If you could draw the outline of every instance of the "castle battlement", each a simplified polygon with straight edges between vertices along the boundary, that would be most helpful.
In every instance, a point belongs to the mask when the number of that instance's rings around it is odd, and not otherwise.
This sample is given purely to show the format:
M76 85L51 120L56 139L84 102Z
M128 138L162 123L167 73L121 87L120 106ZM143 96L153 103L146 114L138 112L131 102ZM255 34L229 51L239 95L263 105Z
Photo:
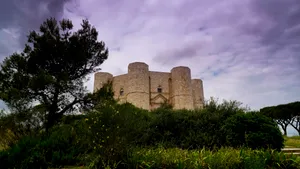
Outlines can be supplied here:
M203 83L201 79L191 79L191 72L190 68L183 66L174 67L170 72L165 72L149 71L149 67L146 63L140 62L133 62L128 65L128 73L123 75L115 76L109 73L105 72L99 72L95 73L94 80L94 91L100 89L104 84L110 80L113 82L114 98L119 100L120 104L121 103L129 102L138 107L149 110L152 110L159 107L164 102L168 103L172 105L174 109L201 109L204 104L204 100Z

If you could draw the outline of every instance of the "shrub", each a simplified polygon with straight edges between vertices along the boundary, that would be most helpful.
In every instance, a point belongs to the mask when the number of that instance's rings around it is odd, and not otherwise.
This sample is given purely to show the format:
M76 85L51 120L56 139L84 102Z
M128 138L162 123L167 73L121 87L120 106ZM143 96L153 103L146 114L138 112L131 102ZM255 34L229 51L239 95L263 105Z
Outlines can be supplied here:
M80 163L81 155L82 154L86 153L88 146L82 142L79 143L78 139L85 140L84 135L80 135L80 133L76 125L63 125L54 127L48 135L41 135L38 137L24 137L13 146L6 150L1 152L0 155L1 167L6 168L41 168L56 167L73 164Z
M9 114L0 113L0 147L4 147L7 148L14 145L16 143L22 138L26 136L32 136L37 135L41 128L40 122L41 120L38 113L33 109L34 110L30 110L22 112L13 112Z
M101 107L95 107L94 111L88 112L87 116L85 117L84 121L87 126L88 139L91 144L92 153L86 157L86 163L92 166L97 168L102 167L111 161L120 161L127 153L131 146L136 145L143 142L147 125L147 122L150 121L150 117L147 111L135 107L131 104L128 103L124 104L117 104L101 105Z
M226 140L225 135L222 133L221 128L224 124L224 120L236 114L244 114L244 109L239 107L238 102L230 101L232 102L225 101L220 104L214 100L212 100L206 104L203 110L188 111L190 110L172 110L168 108L161 108L153 111L155 118L150 125L151 135L146 143L151 145L155 145L162 142L165 147L176 147L194 149L200 148L204 147L212 149L221 147L225 144Z
M224 135L226 135L226 145L234 147L246 146L253 149L262 149L260 148L269 149L267 148L275 149L279 151L283 148L284 144L284 139L277 124L269 118L263 115L254 112L250 112L245 114L238 114L231 117L226 120L224 125L221 129L224 131Z

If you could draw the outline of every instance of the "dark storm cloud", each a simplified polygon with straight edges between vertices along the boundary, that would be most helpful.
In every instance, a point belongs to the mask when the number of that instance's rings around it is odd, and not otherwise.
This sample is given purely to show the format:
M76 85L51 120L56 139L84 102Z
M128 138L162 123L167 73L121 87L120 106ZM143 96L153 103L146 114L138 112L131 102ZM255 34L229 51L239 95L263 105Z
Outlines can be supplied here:
M255 62L265 62L270 58L274 58L275 53L281 53L282 56L294 58L294 66L300 65L300 0L250 0L246 1L230 0L224 3L207 3L210 7L205 9L201 8L201 2L193 1L193 5L186 8L181 7L188 19L181 20L181 24L187 24L191 29L187 28L191 34L194 30L195 37L201 40L192 44L183 42L181 46L169 50L174 52L160 53L152 60L156 62L164 60L171 64L184 58L199 57L207 57L211 55L222 55L229 52L232 56L238 53L237 57L243 57L244 54L258 48L265 48L264 53L259 56L250 56L246 59ZM212 39L203 44L202 37L210 36ZM191 11L202 11L202 15L197 15ZM273 61L279 61L281 60L277 58ZM198 25L197 30L194 28ZM240 52L242 48L242 53Z
M292 45L299 45L300 41L300 1L298 0L258 0L254 0L251 5L251 10L252 8L254 14L258 16L263 21L261 25L254 25L244 29L249 33L256 36L260 36L262 45L272 45L276 49ZM260 27L260 31L256 31L255 27Z
M300 72L297 66L300 50L298 31L299 16L298 0L283 0L279 1L253 0L176 0L169 1L155 0L131 0L125 1L91 0L85 1L81 0L77 12L65 13L77 21L77 26L82 16L87 16L100 32L101 37L108 45L112 49L109 58L103 65L102 70L117 75L126 73L128 64L136 61L147 62L150 70L169 71L175 66L187 66L191 68L192 77L204 79L204 91L206 99L211 96L223 99L238 100L256 110L266 106L281 104L299 100L300 84ZM87 86L92 91L94 81L90 81Z
M26 37L31 30L35 29L35 30L39 28L39 26L46 18L53 17L60 19L63 14L63 10L64 4L68 1L64 0L3 0L0 4L0 31L3 31L3 29L17 29L19 34L18 40L19 42L19 47L22 48L28 37ZM0 61L6 56L3 56L4 52L7 55L11 53L6 53L8 47L0 44ZM4 37L0 37L2 39Z
M182 59L186 58L184 59L195 57L199 52L199 48L201 48L201 45L198 43L190 43L192 44L182 46L182 48L180 47L169 50L163 51L165 52L160 53L155 57L153 59L154 62L166 64L164 63L170 63L170 60L172 63L176 63Z
M204 91L206 99L211 96L220 98L238 100L255 109L299 100L300 85L299 56L300 51L299 34L300 27L299 4L300 0L189 0L174 0L170 1L154 0L80 0L73 6L66 5L71 9L65 9L63 16L72 20L76 29L80 27L82 18L88 18L99 31L99 38L105 41L110 50L110 58L101 66L102 70L117 75L127 73L127 64L137 61L146 62L151 70L168 71L175 66L189 66L193 77L204 79ZM5 5L0 4L1 9L5 14L0 16L0 48L4 46L6 51L0 49L0 56L4 53L18 49L14 47L10 47L15 38L11 32L21 33L24 40L28 30L35 29L49 16L62 17L64 1L31 0L24 4L25 0L14 1L10 4L8 0ZM88 90L93 91L93 76L87 84ZM1 28L6 28L9 30L1 30Z

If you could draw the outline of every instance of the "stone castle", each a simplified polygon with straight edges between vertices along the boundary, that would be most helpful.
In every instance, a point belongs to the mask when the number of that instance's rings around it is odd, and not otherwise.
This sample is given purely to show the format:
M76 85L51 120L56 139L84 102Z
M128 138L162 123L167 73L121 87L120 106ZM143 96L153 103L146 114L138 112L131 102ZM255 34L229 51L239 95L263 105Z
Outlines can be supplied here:
M163 103L168 103L172 105L174 109L201 109L204 104L204 99L203 84L201 79L191 79L191 72L189 68L183 66L175 67L169 72L163 72L149 71L149 66L142 62L135 62L128 65L128 73L123 75L115 76L109 73L105 72L99 72L95 73L94 80L94 91L95 91L101 88L103 84L109 81L112 81L114 94L114 98L119 100L120 104L121 103L129 102L138 107L143 109L152 110L159 107Z

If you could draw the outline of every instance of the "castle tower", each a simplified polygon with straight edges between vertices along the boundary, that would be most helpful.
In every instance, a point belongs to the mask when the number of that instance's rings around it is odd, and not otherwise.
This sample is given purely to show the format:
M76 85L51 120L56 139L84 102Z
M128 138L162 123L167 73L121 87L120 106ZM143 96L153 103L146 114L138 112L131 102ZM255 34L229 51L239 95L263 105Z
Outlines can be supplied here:
M109 73L105 72L97 72L96 74L95 72L94 79L94 92L98 90L103 87L103 85L109 81L112 81L113 77L113 75Z
M128 92L127 97L127 102L131 103L138 107L149 110L150 108L150 90L149 71L149 67L147 64L140 62L133 62L135 63L130 63L128 66L128 79L127 88Z
M204 104L204 96L203 87L203 83L201 79L192 79L192 85L193 101L194 107L195 109L199 109L203 108Z
M188 67L178 66L180 67L176 67L171 70L172 86L171 93L171 97L170 97L172 105L173 105L174 109L193 109L193 102L192 89L191 76L191 72L189 68Z

